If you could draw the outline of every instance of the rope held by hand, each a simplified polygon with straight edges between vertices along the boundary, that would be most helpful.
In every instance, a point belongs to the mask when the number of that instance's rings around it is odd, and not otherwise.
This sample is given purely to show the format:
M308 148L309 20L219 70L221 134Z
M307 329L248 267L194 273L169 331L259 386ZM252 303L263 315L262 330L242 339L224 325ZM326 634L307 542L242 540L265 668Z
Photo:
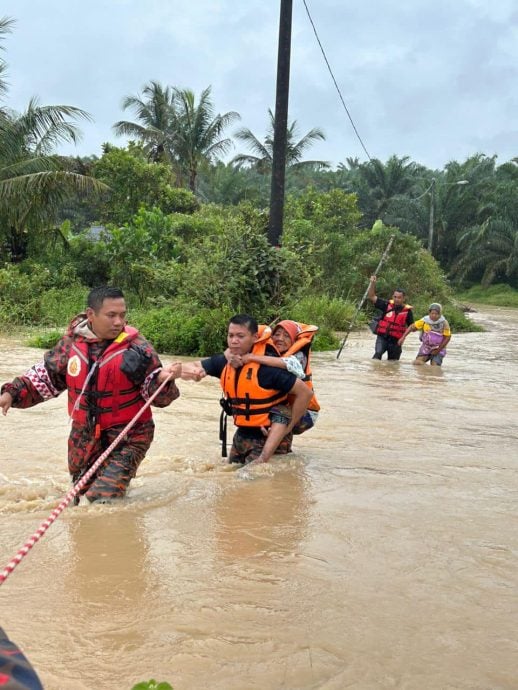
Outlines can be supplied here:
M72 489L70 490L59 504L50 514L48 518L40 524L38 528L19 550L15 557L9 562L0 574L0 586L4 582L11 573L37 542L38 542L48 529L73 499L87 483L89 479L93 476L102 463L120 442L127 432L131 429L162 389L172 378L171 373L160 385L154 393L149 398L145 404L130 421L110 445L99 457Z

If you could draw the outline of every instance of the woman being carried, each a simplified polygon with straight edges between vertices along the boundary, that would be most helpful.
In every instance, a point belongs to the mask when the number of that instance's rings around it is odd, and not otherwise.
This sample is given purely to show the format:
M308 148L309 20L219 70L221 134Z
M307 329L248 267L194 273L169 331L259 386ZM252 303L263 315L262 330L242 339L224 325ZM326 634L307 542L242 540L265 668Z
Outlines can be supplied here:
M315 425L320 407L313 390L310 362L311 342L319 327L304 324L289 320L282 320L275 327L272 334L269 347L264 355L259 355L251 353L237 356L226 350L225 355L230 365L238 368L250 362L285 369L304 381L313 394L306 411L295 425L290 433L286 435L286 424L284 419L291 416L291 410L290 405L277 405L272 408L270 416L271 424L268 430L264 429L263 433L272 439L285 439L288 444L288 452L291 451L292 436L304 433ZM267 354L269 348L272 354Z
M318 332L318 327L304 324L290 320L282 320L275 326L271 338L279 357L271 356L259 356L251 354L243 356L243 362L252 361L271 366L284 368L303 380L313 393L306 412L293 429L293 434L298 435L313 427L317 420L320 407L315 396L312 383L312 375L310 367L310 357L311 343L314 336Z

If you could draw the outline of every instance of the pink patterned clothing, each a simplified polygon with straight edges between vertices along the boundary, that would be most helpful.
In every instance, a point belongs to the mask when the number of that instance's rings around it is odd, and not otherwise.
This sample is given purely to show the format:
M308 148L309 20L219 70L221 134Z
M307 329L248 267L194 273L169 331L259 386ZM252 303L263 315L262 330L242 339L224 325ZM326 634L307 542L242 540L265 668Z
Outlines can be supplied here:
M430 355L434 349L438 347L442 342L444 337L451 337L451 331L447 320L442 315L435 322L427 315L414 323L415 328L421 331L420 337L421 345L417 355L418 357ZM444 347L439 353L443 358L446 354L446 349Z

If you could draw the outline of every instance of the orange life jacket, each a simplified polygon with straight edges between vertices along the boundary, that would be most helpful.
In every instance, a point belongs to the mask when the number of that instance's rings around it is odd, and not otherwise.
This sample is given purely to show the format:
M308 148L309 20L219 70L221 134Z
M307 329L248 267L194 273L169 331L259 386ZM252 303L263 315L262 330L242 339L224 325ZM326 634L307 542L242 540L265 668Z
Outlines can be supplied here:
M391 299L382 317L379 321L375 332L378 335L382 335L392 337L398 340L405 333L407 326L407 318L408 312L412 309L411 305L405 304L399 312L396 312L394 308L394 300Z
M311 354L311 344L314 337L318 331L318 327L313 325L304 324L299 322L295 322L299 326L300 330L295 340L287 351L280 356L287 357L302 350L306 358L306 365L304 370L306 375L304 379L305 384L309 387L313 395L308 405L308 409L314 411L320 411L320 406L315 396L312 381L312 373L310 364Z
M275 389L264 389L259 385L258 376L259 364L251 362L237 369L228 364L224 368L220 377L221 386L226 397L226 401L230 406L235 425L239 427L270 427L269 413L273 405L287 403L287 395ZM271 344L271 327L260 325L258 333L258 338L252 349L252 354L264 356L267 344Z
M121 370L122 356L138 335L138 331L132 327L126 326L123 332L107 347L99 358L92 364L89 359L88 344L85 340L74 342L71 349L73 353L68 361L66 379L68 391L68 411L73 420L85 425L90 421L92 413L95 419L96 435L100 430L128 423L145 404L140 392L140 387L132 382ZM148 407L139 418L141 422L148 421L153 415ZM90 373L93 384L91 387L86 379ZM88 396L94 396L94 403L88 404ZM92 371L95 366L97 371Z

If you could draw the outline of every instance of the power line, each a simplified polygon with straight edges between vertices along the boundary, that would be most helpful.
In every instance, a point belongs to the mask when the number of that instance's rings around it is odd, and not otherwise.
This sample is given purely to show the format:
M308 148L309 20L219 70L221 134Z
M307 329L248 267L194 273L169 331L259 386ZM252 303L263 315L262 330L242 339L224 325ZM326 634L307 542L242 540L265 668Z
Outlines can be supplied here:
M346 105L334 75L319 37L314 23L307 5L306 0L302 0L304 5L310 22L312 26L315 36L322 53L328 69L343 106L345 110L356 135L370 162L372 160L361 138L350 113Z

